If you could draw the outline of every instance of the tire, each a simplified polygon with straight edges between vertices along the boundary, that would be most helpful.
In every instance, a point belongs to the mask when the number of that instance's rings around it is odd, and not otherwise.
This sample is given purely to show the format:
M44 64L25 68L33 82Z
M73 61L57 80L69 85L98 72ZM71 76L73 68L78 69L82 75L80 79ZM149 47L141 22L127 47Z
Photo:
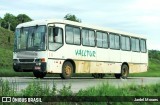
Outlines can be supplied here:
M127 79L129 72L129 68L125 63L123 66L122 64L121 71L121 78L126 79Z
M129 69L127 65L125 64L123 64L121 68L121 73L119 74L115 74L115 77L118 79L122 78L123 79L127 79L129 73Z
M64 63L62 69L62 74L60 74L60 77L63 79L70 79L72 77L73 73L73 66L71 62L67 61L65 62Z
M42 72L37 70L34 70L33 73L36 78L44 78L46 76L46 72Z

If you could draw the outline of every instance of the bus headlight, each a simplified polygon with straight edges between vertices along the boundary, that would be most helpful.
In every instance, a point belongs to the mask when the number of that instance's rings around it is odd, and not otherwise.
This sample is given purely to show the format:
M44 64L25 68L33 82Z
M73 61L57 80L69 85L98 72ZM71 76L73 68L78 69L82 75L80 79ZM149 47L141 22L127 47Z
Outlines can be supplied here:
M36 64L37 66L41 65L42 60L40 59L35 59Z
M35 59L35 61L36 63L41 62L41 59Z
M41 58L39 59L35 59L35 62L45 62L45 58Z
M45 62L45 58L41 58L41 62Z
M18 63L18 59L13 59L13 64L16 65Z
M13 59L13 63L18 63L18 59Z

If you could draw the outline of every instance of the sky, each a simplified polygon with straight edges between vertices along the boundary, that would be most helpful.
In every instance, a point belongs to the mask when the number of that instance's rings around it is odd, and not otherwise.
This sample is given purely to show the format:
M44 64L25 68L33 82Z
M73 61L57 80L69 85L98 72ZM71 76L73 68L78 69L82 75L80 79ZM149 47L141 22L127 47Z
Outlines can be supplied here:
M69 13L72 14L76 15L80 20L81 18L82 23L98 25L99 26L106 27L122 31L134 33L142 35L146 37L148 41L148 49L152 50L160 50L160 0L0 0L0 17L3 18L6 13L10 13L16 16L19 14L25 14L32 18L33 20L44 19L50 19L54 18L59 19L63 19L65 15Z

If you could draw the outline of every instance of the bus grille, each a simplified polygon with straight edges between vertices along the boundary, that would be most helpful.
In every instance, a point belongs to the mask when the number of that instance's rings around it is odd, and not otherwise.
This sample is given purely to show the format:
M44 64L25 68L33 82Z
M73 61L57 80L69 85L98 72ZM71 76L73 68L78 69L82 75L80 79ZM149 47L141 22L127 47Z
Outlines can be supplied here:
M19 59L20 62L34 62L34 59Z

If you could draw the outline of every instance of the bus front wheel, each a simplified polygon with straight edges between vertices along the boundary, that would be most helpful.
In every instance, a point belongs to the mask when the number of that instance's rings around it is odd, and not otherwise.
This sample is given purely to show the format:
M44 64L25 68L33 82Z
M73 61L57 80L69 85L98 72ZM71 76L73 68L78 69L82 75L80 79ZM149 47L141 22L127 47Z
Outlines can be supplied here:
M115 74L115 77L118 79L122 78L123 79L127 79L129 72L129 67L125 64L123 64L121 68L121 73L119 74Z
M72 77L73 71L73 66L71 62L67 61L65 62L64 63L62 69L62 74L60 74L61 78L64 79L70 79Z
M46 74L46 72L42 72L37 70L34 70L33 73L36 78L44 78Z

